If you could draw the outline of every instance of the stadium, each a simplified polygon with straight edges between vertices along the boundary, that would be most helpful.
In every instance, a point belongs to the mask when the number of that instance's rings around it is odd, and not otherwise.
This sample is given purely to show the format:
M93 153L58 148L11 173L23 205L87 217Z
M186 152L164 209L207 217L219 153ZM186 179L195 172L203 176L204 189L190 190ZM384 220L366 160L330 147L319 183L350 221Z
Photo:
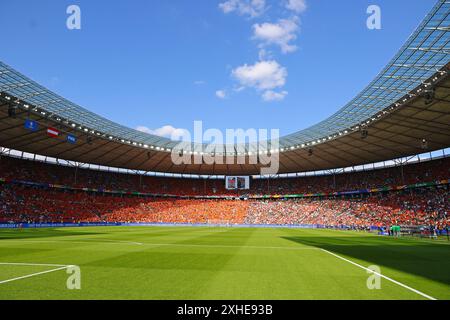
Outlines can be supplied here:
M275 140L220 143L182 142L131 128L81 106L28 77L26 72L0 60L0 300L96 300L100 299L193 300L450 300L450 294L450 201L450 2L438 0L393 57L366 87L341 108L336 107L333 114L314 125ZM264 171L275 164L276 172Z

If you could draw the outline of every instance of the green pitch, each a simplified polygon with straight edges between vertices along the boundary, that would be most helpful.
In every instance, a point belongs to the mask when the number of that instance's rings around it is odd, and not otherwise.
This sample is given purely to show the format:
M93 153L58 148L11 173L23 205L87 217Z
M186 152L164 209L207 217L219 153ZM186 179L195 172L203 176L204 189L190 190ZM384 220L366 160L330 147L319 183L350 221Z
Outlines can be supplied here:
M450 245L445 241L420 240L387 238L365 233L322 230L183 227L92 227L80 228L0 230L0 299L430 299L450 299ZM385 277L380 279L381 289L368 290L367 279L373 275L363 268L377 265ZM73 265L79 266L81 289L68 290L67 281L72 274L66 272ZM373 285L377 279L371 278Z

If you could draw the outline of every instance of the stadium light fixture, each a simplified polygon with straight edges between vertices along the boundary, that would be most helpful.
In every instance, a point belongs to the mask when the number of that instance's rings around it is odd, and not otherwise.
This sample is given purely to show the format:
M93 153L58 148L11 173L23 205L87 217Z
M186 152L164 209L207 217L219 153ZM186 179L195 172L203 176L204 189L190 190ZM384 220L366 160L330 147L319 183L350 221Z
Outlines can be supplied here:
M421 144L421 148L424 150L428 149L428 141L426 139L422 139Z
M8 116L14 118L16 117L16 107L15 107L11 105L9 105L8 108Z
M364 139L368 137L368 130L362 130L361 133L361 138Z

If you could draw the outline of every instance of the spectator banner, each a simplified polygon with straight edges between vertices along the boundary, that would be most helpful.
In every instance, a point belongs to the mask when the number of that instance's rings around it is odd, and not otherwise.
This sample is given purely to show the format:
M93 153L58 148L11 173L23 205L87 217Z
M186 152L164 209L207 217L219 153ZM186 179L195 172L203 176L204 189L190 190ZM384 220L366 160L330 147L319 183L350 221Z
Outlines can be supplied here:
M26 121L25 119L25 123L24 125L25 129L27 129L31 131L37 131L39 127L37 122L36 121L27 119Z
M71 144L76 144L77 140L76 136L69 134L67 136L67 142Z
M47 130L47 135L51 137L58 137L60 133L59 130L55 129L56 128L49 127Z

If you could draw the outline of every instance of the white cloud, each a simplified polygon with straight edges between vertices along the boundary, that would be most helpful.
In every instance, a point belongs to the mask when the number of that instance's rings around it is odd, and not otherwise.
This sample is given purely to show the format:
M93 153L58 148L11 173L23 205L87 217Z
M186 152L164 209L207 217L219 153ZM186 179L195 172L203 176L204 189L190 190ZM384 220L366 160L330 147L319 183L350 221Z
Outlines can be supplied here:
M283 53L289 53L295 51L297 48L297 46L290 43L292 41L296 39L299 28L298 23L297 25L298 18L293 18L291 19L282 19L277 22L279 23L270 23L254 24L253 27L254 34L253 37L254 39L262 41L262 46L275 45L279 45Z
M195 82L194 80L194 85L197 85L198 86L206 84L206 82L202 80L196 80Z
M238 80L241 86L257 88L256 89L260 90L268 90L284 86L286 82L287 74L287 70L275 61L271 60L272 61L262 61L258 62L253 65L248 65L246 64L237 68L232 71L232 76L237 80Z
M284 99L288 94L288 92L287 91L277 92L270 90L266 91L262 94L262 99L267 102L274 101L280 101Z
M288 0L286 6L286 8L293 11L297 13L300 13L305 11L307 7L306 5L306 1L304 0Z
M147 127L143 126L140 126L136 127L136 130L146 133L154 135L163 137L170 138L173 140L179 140L180 137L184 137L190 133L185 129L178 128L174 128L172 125L167 125L160 128L155 129L151 129Z
M216 97L220 98L221 99L225 99L226 97L226 91L224 90L217 90L215 93Z
M264 12L266 8L266 4L265 0L228 0L219 4L219 8L226 14L233 12L237 12L240 15L246 15L252 18L259 16Z

